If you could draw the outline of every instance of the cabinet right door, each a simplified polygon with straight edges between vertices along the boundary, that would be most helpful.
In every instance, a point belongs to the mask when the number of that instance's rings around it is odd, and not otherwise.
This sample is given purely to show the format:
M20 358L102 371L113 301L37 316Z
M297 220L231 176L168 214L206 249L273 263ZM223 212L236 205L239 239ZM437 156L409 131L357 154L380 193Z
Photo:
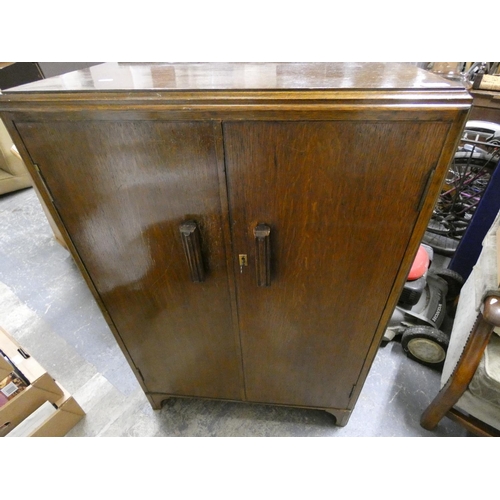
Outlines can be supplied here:
M334 408L346 407L378 325L417 219L419 202L431 170L437 162L450 124L437 122L274 122L225 122L224 142L238 298L239 320L247 400L251 401ZM258 286L256 265L257 247L254 229L259 223L270 227L270 286ZM247 266L241 266L239 255L247 255ZM260 266L266 265L261 257Z

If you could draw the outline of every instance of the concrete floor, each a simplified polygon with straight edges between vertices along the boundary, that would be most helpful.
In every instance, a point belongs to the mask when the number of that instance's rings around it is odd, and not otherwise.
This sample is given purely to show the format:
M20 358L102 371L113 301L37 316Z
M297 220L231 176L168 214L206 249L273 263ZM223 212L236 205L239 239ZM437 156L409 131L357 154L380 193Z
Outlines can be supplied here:
M69 253L56 242L34 191L28 189L0 196L0 325L16 338L79 403L86 412L85 418L71 430L68 436L313 436L321 437L468 436L460 426L446 419L432 433L419 426L419 416L440 388L440 374L406 358L398 342L392 342L380 349L348 425L342 428L333 425L334 419L326 412L250 404L181 399L172 399L160 412L152 410L102 316L94 300Z

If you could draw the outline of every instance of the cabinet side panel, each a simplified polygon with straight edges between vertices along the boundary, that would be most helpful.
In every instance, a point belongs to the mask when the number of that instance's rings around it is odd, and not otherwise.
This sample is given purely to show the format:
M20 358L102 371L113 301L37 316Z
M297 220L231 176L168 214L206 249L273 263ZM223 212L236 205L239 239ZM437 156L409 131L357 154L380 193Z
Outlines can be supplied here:
M224 124L224 135L235 259L234 266L238 269L237 254L248 254L248 265L237 276L240 326L247 393L248 400L323 407L345 408L359 375L399 269L417 218L419 202L430 173L437 163L449 123L363 122L250 122ZM270 226L271 268L271 287L257 287L255 265L256 249L254 228L260 223Z
M134 363L139 368L149 392L234 399L240 399L242 383L233 331L221 215L214 129L211 123L127 121L105 122L80 121L66 122L15 123L34 162L38 164L63 222ZM203 283L192 283L179 228L188 219L198 223L205 276Z

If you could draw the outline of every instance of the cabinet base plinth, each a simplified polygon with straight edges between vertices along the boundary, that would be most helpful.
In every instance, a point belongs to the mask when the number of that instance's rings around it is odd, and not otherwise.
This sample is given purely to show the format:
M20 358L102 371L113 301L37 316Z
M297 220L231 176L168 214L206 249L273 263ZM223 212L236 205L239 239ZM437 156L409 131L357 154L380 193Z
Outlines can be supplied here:
M325 409L324 411L334 416L336 421L335 420L335 425L341 427L342 427L346 426L349 420L351 415L351 411L349 410L326 409Z
M163 393L147 393L148 400L154 410L161 410L169 399L195 399L213 401L239 403L270 406L277 406L291 408L296 408L306 410L319 410L327 412L335 417L335 426L344 427L348 422L352 411L347 409L327 408L321 407L299 406L291 404L272 403L226 399L193 396L177 395L171 395Z
M148 393L146 394L151 405L154 411L155 410L161 410L164 405L164 404L172 397L164 394L152 393Z

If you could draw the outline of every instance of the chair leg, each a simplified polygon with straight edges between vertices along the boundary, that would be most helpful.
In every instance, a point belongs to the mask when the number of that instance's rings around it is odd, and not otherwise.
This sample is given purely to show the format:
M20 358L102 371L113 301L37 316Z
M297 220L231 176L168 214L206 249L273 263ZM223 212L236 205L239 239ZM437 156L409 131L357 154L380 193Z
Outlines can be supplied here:
M428 430L434 429L439 422L456 403L460 398L467 388L475 372L490 338L494 326L485 319L483 314L479 313L476 322L464 348L464 350L452 374L446 383L434 399L423 413L421 419L420 423L422 427Z
M449 419L454 421L458 423L462 426L468 431L476 436L483 437L500 437L500 431L494 428L470 415L466 415L455 408L451 408L446 415Z

